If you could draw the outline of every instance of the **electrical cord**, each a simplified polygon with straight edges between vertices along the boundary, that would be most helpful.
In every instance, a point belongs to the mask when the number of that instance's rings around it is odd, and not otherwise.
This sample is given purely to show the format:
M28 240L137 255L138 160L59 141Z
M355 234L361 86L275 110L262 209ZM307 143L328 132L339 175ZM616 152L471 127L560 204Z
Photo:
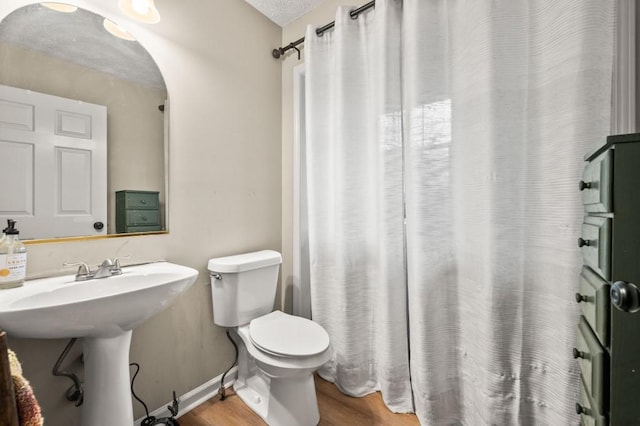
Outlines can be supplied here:
M138 363L133 362L128 365L136 367L136 370L131 379L131 393L136 400L141 403L145 411L145 418L141 421L140 425L143 426L166 425L173 426L179 426L178 422L173 416L177 415L178 409L178 400L177 402L175 391L173 391L173 405L167 407L171 413L172 417L158 418L149 415L148 408L146 404L137 396L134 390L134 382L139 371L140 371L140 367Z
M136 370L132 377L130 389L133 396L137 401L141 403L145 411L145 418L141 421L140 426L149 426L160 425L179 426L178 422L174 417L178 412L178 403L175 392L173 390L173 405L167 407L173 416L158 419L149 415L148 407L137 395L134 390L134 383L141 366L137 363L133 362L128 365L136 367ZM221 385L219 391L221 401L226 399L226 389L224 385L224 381L226 376L237 363L239 354L238 347L236 343L231 336L230 331L226 330L226 335L234 347L235 353L235 358L232 364L223 374L221 380Z
M131 384L131 392L133 396L137 401L141 403L144 408L146 416L146 418L150 418L147 405L137 396L134 390L134 382L140 370L140 368L139 364L134 362L135 363L131 363L128 365L136 367L136 370L132 377Z

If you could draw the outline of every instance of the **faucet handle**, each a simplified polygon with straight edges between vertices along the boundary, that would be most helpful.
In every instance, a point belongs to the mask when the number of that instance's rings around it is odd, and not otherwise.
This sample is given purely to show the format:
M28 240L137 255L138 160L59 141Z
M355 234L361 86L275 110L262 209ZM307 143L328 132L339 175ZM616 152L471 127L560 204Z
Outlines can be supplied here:
M122 274L122 271L119 259L117 257L113 259L113 264L111 268L111 271L112 275L118 275Z
M120 269L121 268L120 259L130 259L131 257L131 255L123 255L125 256L115 257L113 259L113 264L114 268Z
M112 267L111 267L113 275L117 275L122 274L121 266L120 261L118 257L114 257L112 261ZM129 255L125 255L127 256L121 256L121 258L127 259L132 257Z
M91 274L90 270L88 266L85 262L76 262L72 263L64 262L63 267L79 266L78 267L77 274L75 275L80 276L87 276Z

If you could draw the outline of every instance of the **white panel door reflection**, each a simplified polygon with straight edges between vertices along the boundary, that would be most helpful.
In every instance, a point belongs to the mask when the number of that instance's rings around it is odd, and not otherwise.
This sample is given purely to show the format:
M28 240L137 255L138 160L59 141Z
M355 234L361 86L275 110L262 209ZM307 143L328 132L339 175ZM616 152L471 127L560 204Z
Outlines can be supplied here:
M0 156L2 163L0 170L0 226L9 218L17 220L22 239L51 238L84 235L106 235L107 221L107 111L105 106L0 85Z

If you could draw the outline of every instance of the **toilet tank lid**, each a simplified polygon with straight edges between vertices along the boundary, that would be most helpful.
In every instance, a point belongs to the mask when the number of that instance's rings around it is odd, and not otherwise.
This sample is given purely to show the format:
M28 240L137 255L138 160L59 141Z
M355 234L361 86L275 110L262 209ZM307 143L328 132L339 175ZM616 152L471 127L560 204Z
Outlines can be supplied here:
M248 253L210 259L208 263L208 269L210 272L227 273L234 273L252 270L258 268L281 264L283 259L279 252L272 250L263 250L261 251Z

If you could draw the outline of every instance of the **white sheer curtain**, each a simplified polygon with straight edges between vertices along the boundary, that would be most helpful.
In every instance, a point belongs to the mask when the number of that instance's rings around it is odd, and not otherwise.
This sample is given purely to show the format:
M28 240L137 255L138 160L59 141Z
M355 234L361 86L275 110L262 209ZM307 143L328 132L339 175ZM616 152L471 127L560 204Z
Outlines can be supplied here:
M404 265L402 148L400 65L400 3L393 2L356 20L350 19L347 7L338 11L335 30L318 37L311 28L305 42L306 95L307 157L308 210L312 317L328 329L336 354L334 361L323 374L328 377L337 379L336 383L345 393L363 395L381 387L386 403L395 411L412 411L407 322L407 286Z
M392 411L415 411L423 425L564 425L578 422L573 408L578 396L578 371L570 355L578 314L573 300L581 259L576 243L583 213L578 188L584 153L603 142L609 130L613 42L613 2L597 0L505 0L499 1L377 0L376 10L351 20L345 7L337 12L335 31L318 37L310 27L305 40L307 115L307 187L312 317L328 330L336 353L332 363L320 372L352 396L379 390Z

